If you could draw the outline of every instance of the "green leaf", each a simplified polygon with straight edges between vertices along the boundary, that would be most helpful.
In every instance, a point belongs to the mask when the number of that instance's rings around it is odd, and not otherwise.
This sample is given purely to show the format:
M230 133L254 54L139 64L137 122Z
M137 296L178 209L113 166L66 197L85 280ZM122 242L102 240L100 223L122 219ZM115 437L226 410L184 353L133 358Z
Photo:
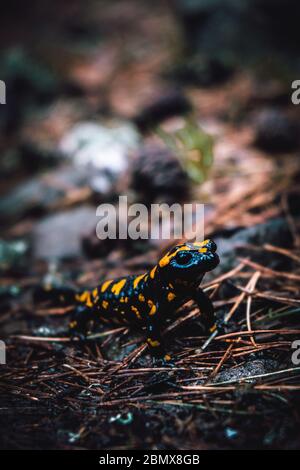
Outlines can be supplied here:
M209 172L213 162L213 138L202 129L194 117L191 117L186 120L185 124L182 128L171 133L167 132L160 128L156 129L157 134L174 153L181 163L191 180L196 183L203 183L208 177Z

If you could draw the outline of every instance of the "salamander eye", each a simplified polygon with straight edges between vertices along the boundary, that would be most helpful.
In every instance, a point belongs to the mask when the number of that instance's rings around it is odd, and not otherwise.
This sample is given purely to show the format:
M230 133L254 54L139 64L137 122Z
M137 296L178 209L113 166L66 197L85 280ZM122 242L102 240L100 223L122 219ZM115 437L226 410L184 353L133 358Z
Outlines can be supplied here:
M183 265L187 264L191 261L192 257L192 254L187 252L179 252L176 256L176 261L179 265Z

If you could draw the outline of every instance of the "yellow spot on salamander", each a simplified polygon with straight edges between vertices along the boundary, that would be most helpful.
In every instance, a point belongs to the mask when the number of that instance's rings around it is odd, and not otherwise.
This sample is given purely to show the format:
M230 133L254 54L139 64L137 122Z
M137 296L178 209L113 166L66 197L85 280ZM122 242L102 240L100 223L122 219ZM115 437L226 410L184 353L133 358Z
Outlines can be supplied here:
M170 261L173 256L165 255L159 262L159 266L162 267L163 267L169 264Z
M115 294L115 295L119 295L126 282L126 279L121 279L121 280L114 284L111 289L111 292Z
M202 247L208 244L210 241L211 240L207 239L201 242L196 242L192 244L197 247L199 247L197 246Z
M131 306L131 310L136 314L137 318L141 319L142 318L139 311L135 306Z
M145 300L145 298L143 294L139 294L138 299L142 302L146 301Z
M151 270L150 275L150 276L153 280L154 279L156 270L157 270L157 266L156 266Z
M133 284L134 289L136 289L139 283L145 276L145 274L142 274L138 276L134 279Z
M158 347L160 346L160 342L156 340L152 340L151 338L147 338L147 340L148 344L152 347Z
M153 302L152 300L148 300L148 304L150 308L149 315L151 316L155 314L157 310L156 306Z
M169 291L167 298L169 302L173 300L176 296L174 293L170 292Z
M108 280L104 282L101 287L101 291L102 293L106 291L109 286L113 281L114 280Z
M93 299L94 303L98 302L99 298L98 292L98 288L95 288L92 292Z
M81 294L77 294L75 298L76 298L76 300L80 302L84 302L87 298L87 296L88 292L86 291Z
M174 253L171 254L167 253L159 262L159 266L162 267L163 267L169 264L172 258L174 258L177 254L178 252L183 251L189 251L191 248L185 245L181 245Z
M88 296L86 302L86 306L89 307L93 307L93 303L91 299L91 293L88 293Z
M155 314L157 309L156 306L157 305L153 305L149 313L150 317L151 316Z
M167 353L164 357L165 362L166 361L170 361L171 360L171 356L168 354Z
M98 294L98 290L96 287L92 292L93 297L96 298Z
M104 309L107 309L109 305L109 302L104 300L103 302L102 300L102 305Z
M208 251L207 248L202 248L198 250L200 253L206 253Z
M92 308L93 304L91 300L91 293L89 291L85 291L81 294L77 294L75 298L76 298L77 301L87 304L85 305Z

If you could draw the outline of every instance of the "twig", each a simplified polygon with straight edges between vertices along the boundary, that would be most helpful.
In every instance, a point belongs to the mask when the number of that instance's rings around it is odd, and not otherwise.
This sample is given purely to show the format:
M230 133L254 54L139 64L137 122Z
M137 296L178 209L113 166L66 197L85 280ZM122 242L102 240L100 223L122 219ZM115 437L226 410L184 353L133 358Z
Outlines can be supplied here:
M251 325L251 321L250 317L251 307L252 298L251 295L247 296L246 315L246 320L248 331L252 331ZM260 276L260 272L258 270L253 276L250 281L249 284L249 290L250 294L251 294L254 290L258 280ZM258 346L256 344L253 336L252 335L250 339L254 347Z

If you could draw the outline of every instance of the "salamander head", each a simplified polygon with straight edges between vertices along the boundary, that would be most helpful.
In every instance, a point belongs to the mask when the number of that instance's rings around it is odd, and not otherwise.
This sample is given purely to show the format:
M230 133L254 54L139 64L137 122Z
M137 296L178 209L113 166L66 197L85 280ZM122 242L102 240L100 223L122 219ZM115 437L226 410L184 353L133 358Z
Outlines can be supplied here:
M187 281L191 282L200 280L206 272L213 270L219 263L219 258L216 252L217 246L213 241L208 239L201 242L190 243L190 242L176 246L165 255L159 262L160 272L170 279Z

